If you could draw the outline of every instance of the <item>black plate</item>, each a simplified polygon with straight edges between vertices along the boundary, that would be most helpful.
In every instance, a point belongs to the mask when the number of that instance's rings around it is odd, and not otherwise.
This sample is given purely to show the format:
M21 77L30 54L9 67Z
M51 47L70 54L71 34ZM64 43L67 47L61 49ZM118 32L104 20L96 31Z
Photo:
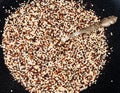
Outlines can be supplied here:
M92 85L92 86L85 90L80 93L120 93L120 19L120 0L84 0L84 3L88 4L86 8L88 9L92 8L96 13L97 15L102 17L103 18L112 15L114 15L118 17L118 20L116 24L109 27L107 31L106 30L106 35L108 39L108 43L110 47L113 47L113 51L111 55L109 56L108 61L103 70L102 71L103 74L99 76L97 83ZM3 52L1 48L0 49L0 93L29 93L28 91L24 91L26 90L16 81L13 78L10 74L9 70L6 67L4 63L3 56ZM14 0L0 0L0 30L3 30L4 25L5 21L5 18L10 14L5 13L5 9L11 9L10 6L12 6L16 8L20 6L18 5L24 1L22 0L18 0L18 2L17 2ZM2 41L1 40L2 33L0 31L0 45ZM113 34L113 36L110 36L110 32L114 33ZM90 3L92 2L94 6L92 7ZM14 11L13 9L12 11ZM106 11L103 11L104 10Z

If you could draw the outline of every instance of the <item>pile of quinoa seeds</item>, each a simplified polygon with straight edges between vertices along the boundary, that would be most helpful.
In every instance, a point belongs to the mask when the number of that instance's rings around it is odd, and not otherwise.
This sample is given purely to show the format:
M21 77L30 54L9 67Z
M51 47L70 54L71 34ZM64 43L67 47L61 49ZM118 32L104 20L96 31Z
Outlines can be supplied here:
M2 45L4 53L4 57L5 63L10 71L14 78L19 82L31 93L78 93L86 88L95 82L99 75L101 70L102 70L105 63L108 50L108 46L106 40L105 32L104 28L98 28L98 31L94 31L89 34L82 34L71 39L60 46L59 43L61 39L64 35L69 35L75 32L80 29L90 26L100 21L95 14L93 10L84 10L86 9L75 1L61 0L35 0L19 8L6 19L2 41ZM54 45L50 48L51 43Z

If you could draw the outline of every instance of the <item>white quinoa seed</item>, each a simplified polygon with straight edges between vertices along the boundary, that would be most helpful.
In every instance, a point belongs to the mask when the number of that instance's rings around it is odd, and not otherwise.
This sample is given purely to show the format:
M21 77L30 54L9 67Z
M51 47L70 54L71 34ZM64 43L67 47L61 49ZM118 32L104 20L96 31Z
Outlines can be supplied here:
M113 36L113 34L114 33L110 32L110 35Z
M11 88L10 92L12 93L13 91Z
M19 82L31 93L78 93L86 88L95 82L99 75L106 61L106 55L108 47L106 40L105 32L104 28L100 28L99 31L93 31L90 35L86 34L79 35L72 39L71 39L63 45L59 45L61 37L65 35L69 35L74 32L80 29L90 26L99 21L98 17L97 17L92 9L88 11L82 6L78 5L78 3L74 1L62 0L45 0L41 1L39 0L35 0L24 6L24 5L18 9L7 18L5 24L2 42L2 45L5 57L4 56L5 63L11 72L14 78ZM51 46L54 45L56 46Z

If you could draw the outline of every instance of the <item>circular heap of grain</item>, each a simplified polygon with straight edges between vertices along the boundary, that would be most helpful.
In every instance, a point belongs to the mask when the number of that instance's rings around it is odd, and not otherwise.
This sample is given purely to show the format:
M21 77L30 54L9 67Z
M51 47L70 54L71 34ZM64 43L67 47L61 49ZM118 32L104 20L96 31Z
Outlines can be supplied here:
M94 83L96 79L99 75L102 68L106 61L105 56L106 58L107 49L108 47L106 42L106 38L104 34L105 32L103 28L99 28L98 31L94 31L89 34L82 34L71 39L60 46L59 43L61 39L64 35L69 35L74 32L78 30L89 26L94 24L100 20L98 18L92 10L87 11L83 6L81 6L74 1L60 0L35 0L31 2L31 3L21 7L18 9L8 17L5 24L2 42L5 63L10 71L14 78L19 82L31 93L78 93L89 86ZM53 45L51 48L51 43Z

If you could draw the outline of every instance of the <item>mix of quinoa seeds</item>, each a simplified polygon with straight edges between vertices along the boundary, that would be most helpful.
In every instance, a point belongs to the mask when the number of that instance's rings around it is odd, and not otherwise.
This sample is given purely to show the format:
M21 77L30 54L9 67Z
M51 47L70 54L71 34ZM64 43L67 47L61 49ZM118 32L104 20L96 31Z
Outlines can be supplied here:
M106 38L104 34L105 33L104 28L98 28L98 31L93 31L90 35L86 34L82 34L73 38L66 42L62 45L58 45L61 39L64 35L69 35L74 32L78 30L89 26L99 22L98 18L92 10L88 11L82 6L81 6L74 1L60 0L35 0L28 4L23 6L16 10L16 12L11 14L6 20L3 36L2 43L4 53L4 57L5 63L11 72L14 78L19 82L31 93L78 93L89 86L94 83L99 75L102 68L106 61L105 57L106 57L107 50L108 46L106 42ZM53 45L51 48L51 44Z

